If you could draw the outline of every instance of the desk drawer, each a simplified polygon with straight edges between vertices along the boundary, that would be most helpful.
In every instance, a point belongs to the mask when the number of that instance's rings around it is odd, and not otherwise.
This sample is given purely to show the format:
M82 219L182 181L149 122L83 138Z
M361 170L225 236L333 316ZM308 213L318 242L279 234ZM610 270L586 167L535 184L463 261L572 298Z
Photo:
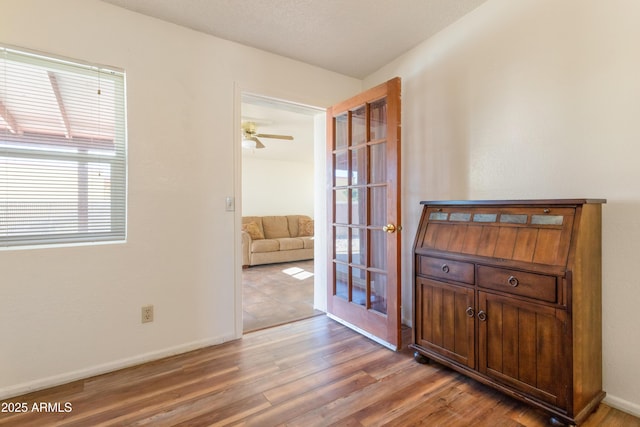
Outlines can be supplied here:
M512 270L483 266L478 266L478 285L485 288L497 290L549 302L557 302L557 277Z
M474 284L474 264L425 256L419 256L419 261L418 265L420 274L443 279L471 284Z

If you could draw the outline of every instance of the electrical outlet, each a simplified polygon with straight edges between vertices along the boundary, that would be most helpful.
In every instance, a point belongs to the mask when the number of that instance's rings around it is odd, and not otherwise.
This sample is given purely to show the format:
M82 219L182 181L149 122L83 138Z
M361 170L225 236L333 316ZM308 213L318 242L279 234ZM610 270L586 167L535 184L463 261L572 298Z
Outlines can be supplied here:
M153 305L146 305L148 306L143 306L141 309L141 322L144 323L153 322L154 318L154 309Z

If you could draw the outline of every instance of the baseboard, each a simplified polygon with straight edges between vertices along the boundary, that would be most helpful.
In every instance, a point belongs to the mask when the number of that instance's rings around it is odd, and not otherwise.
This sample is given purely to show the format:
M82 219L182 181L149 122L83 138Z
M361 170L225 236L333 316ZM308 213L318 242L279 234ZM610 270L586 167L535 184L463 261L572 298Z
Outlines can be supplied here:
M210 346L219 344L236 339L233 335L221 337L211 338L192 342L156 351L143 354L128 358L118 360L104 364L66 373L2 388L0 388L0 400L2 400L21 395L91 377L145 363Z
M640 404L635 403L607 394L603 402L612 407L619 410L632 415L640 418Z

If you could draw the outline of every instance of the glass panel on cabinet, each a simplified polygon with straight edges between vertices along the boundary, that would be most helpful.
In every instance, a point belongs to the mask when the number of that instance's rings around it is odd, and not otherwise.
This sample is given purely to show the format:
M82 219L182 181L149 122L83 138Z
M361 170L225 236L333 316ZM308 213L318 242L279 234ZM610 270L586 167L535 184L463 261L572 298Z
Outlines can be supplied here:
M455 212L450 214L450 218L449 216L450 221L469 221L471 217L471 213L463 213Z
M531 222L532 224L541 225L562 225L563 221L563 215L532 215Z
M476 213L475 215L474 213L473 221L475 222L479 222L488 223L495 222L497 218L497 214L493 213L492 214L486 213Z
M440 220L444 221L448 219L448 213L444 212L431 212L429 216L429 220Z
M500 222L503 223L526 224L527 222L528 215L524 214L501 214L500 218Z

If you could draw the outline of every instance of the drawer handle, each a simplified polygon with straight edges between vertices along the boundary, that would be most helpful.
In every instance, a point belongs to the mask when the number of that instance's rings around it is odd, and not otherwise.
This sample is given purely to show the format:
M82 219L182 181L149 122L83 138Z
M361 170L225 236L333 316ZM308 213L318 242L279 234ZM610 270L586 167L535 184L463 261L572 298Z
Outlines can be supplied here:
M447 264L443 264L441 268L441 270L445 273L449 273L450 269L448 265Z
M466 310L466 312L467 316L471 318L475 316L474 315L475 313L473 308L472 307L468 307Z
M514 276L510 276L508 279L508 281L509 285L513 287L517 287L519 284L519 280Z
M482 310L478 312L478 316L477 314L479 320L485 322L487 318L487 314L483 311Z

